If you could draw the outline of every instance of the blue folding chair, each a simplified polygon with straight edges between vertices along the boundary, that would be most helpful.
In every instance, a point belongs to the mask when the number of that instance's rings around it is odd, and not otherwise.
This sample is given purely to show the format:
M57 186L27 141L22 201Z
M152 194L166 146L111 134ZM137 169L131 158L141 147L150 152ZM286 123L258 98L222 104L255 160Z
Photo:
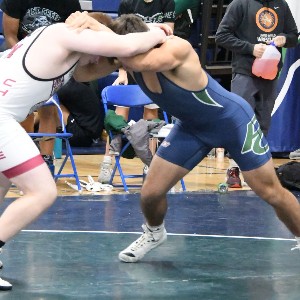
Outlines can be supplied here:
M92 0L92 10L95 11L100 11L110 15L112 18L116 18L118 15L118 11L120 3L121 0Z
M151 99L144 93L138 85L119 85L115 86L108 86L103 89L101 94L104 107L105 114L107 114L110 106L123 106L133 108L142 108L146 105L153 103ZM126 141L125 145L123 145L119 154L115 156L115 165L114 165L110 180L110 184L114 186L122 186L127 193L129 187L141 187L142 183L140 184L128 184L125 179L134 178L142 178L145 176L142 174L125 174L122 168L121 162L121 158L123 154L128 148L131 145L129 141ZM123 185L116 184L112 184L116 173L117 168ZM181 181L182 190L185 191L186 189L183 178ZM108 133L111 139L112 139L114 135L110 130ZM168 122L166 113L164 111L164 116L166 123Z
M29 136L35 141L47 140L52 139L59 139L64 140L65 144L66 150L65 156L59 169L57 173L54 174L54 179L56 182L58 178L75 178L77 187L80 194L82 191L81 185L79 179L77 170L69 140L73 135L72 133L68 133L64 125L63 118L63 114L61 109L59 105L59 100L57 94L55 94L43 105L55 105L57 108L59 118L61 123L62 129L62 133L29 133ZM69 158L71 163L73 173L62 173L63 170Z

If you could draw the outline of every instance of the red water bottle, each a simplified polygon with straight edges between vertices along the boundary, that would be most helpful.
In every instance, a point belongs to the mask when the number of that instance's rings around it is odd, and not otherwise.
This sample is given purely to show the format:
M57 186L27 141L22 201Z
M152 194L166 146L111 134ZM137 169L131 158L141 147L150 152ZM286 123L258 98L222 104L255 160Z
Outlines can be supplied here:
M278 65L281 58L281 54L277 49L274 42L271 42L266 48L261 58L256 58L254 61L252 68L252 73L258 77L262 77L262 78L271 80L275 79L276 76L278 72Z

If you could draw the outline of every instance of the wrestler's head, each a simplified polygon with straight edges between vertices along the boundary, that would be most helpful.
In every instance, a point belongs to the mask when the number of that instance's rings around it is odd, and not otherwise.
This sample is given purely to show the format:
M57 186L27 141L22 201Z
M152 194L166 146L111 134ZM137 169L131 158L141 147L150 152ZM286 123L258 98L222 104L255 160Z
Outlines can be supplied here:
M143 22L141 18L133 14L125 14L112 21L112 23L108 26L116 33L122 35L129 34L127 33L144 32L149 31L149 27Z
M89 13L88 14L88 15L96 20L100 23L108 27L111 27L111 25L113 21L113 19L108 15L104 13L100 12L91 12Z

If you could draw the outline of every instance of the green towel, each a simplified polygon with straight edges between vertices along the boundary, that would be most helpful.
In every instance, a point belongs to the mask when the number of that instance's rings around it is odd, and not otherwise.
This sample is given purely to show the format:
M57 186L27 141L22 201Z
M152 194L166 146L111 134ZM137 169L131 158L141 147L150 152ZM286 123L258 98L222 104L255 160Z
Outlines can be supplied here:
M108 110L104 120L104 124L106 131L111 131L115 133L120 133L122 128L123 128L129 125L127 123L123 116L117 115L114 110Z

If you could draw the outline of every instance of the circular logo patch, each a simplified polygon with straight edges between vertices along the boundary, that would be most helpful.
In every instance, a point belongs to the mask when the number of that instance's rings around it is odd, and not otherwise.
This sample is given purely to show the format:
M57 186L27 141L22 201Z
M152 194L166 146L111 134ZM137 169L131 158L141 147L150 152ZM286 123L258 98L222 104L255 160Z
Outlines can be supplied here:
M256 17L256 23L257 25L262 31L267 32L271 32L277 27L278 23L278 16L276 12L272 9L265 7L263 7L257 12Z

